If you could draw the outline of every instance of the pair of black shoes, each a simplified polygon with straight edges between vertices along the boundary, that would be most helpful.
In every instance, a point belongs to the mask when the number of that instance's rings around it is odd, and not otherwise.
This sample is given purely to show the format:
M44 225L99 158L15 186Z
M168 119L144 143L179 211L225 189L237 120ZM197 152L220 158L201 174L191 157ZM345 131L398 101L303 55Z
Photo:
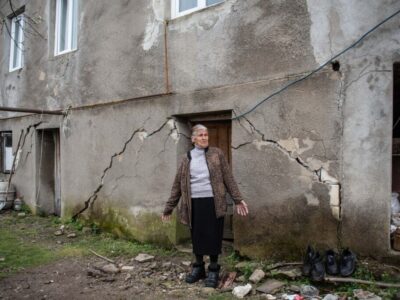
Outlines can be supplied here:
M187 275L185 280L186 282L191 284L205 278L204 285L207 287L216 288L218 284L219 277L220 265L218 265L214 267L210 265L208 268L208 275L206 279L205 264L204 262L202 263L194 263L192 269L191 273Z
M319 252L308 246L305 257L303 265L302 272L304 276L308 276L314 281L323 281L326 273L329 275L340 275L344 277L350 276L354 273L356 264L356 257L354 253L348 249L343 250L339 259L337 254L332 250L327 250L325 254L325 261Z

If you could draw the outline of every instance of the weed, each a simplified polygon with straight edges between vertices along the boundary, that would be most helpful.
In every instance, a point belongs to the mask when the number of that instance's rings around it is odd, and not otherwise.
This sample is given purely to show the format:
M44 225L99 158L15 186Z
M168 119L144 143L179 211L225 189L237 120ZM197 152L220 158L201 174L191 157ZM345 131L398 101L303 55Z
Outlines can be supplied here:
M225 266L228 270L233 270L235 269L235 265L239 263L241 258L239 254L235 251L232 251L231 254L228 255L223 258L223 262Z
M21 208L21 212L25 212L27 214L31 214L31 210L29 206L24 203L22 203Z

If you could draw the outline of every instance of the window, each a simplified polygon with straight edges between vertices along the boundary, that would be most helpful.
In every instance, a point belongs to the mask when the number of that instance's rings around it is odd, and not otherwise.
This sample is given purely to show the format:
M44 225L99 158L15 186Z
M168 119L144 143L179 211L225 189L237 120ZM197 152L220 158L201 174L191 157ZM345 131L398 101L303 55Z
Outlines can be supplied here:
M55 55L63 54L77 49L77 10L78 0L56 0L56 15L55 42Z
M23 43L24 37L23 32L24 20L23 15L19 15L11 18L11 30L10 35L11 33L10 46L10 57L9 70L10 72L14 71L23 67Z
M204 8L209 6L223 2L223 0L172 0L171 5L172 18L176 18Z
M5 173L10 173L12 168L14 157L12 150L12 133L10 132L2 132L0 133L1 141L1 149L2 155L1 159L2 163L2 172Z

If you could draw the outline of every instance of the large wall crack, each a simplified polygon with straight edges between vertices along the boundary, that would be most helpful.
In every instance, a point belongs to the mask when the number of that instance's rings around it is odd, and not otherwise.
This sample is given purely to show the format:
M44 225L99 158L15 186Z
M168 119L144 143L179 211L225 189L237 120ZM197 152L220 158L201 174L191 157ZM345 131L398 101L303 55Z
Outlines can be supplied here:
M263 133L258 129L255 126L250 120L245 117L243 117L250 127L251 133L254 134L255 133L260 136L260 140L247 141L235 147L231 147L234 149L238 149L243 146L250 144L254 144L260 150L262 146L269 145L276 148L289 157L290 160L294 161L298 164L304 169L308 171L312 176L312 180L326 185L329 189L329 193L330 205L332 214L336 219L340 221L340 184L338 180L332 176L322 167L316 169L311 167L303 160L301 158L296 151L292 151L287 149L283 146L277 141L270 139L266 138L264 133ZM239 123L246 131L247 129L245 126L239 122Z
M115 153L110 157L110 161L106 168L104 169L100 178L100 183L92 193L88 199L84 203L84 207L71 218L75 219L85 211L91 206L93 205L97 198L99 193L102 189L104 185L104 181L106 176L108 172L113 166L114 159L123 154L126 150L129 144L131 143L135 136L138 136L140 140L144 141L146 139L160 132L164 127L168 125L171 119L167 119L159 128L150 133L147 133L143 126L134 130L130 136L124 143L122 148L119 152Z

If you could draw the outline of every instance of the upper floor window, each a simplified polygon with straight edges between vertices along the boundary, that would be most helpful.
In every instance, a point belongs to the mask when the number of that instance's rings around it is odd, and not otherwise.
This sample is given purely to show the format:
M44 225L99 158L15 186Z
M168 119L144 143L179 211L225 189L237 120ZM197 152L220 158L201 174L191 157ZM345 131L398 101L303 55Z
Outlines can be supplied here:
M14 16L11 20L11 30L10 35L11 39L10 46L10 57L9 70L10 72L19 69L23 68L23 49L24 33L23 35L24 20L23 15Z
M56 15L55 42L55 55L63 54L77 49L77 3L78 0L56 0Z
M204 8L224 1L225 0L171 0L172 15L172 19L173 18L179 17Z

